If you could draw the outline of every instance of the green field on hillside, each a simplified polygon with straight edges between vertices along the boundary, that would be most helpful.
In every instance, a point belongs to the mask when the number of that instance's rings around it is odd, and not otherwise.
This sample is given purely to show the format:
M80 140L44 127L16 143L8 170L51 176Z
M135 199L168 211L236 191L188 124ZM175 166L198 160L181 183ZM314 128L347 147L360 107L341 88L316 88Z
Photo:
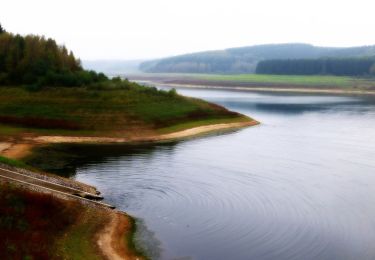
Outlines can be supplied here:
M358 77L340 76L318 75L300 76L302 75L275 75L253 74L215 74L167 73L147 73L143 74L134 75L133 78L150 79L156 79L168 83L173 82L187 84L195 84L214 83L232 86L239 84L246 86L247 82L250 85L255 86L259 83L259 86L270 86L277 87L277 85L287 86L310 87L359 88L375 88L375 78L371 77Z
M225 81L249 82L254 83L263 83L282 84L305 85L335 85L348 86L352 83L353 79L349 77L327 76L300 76L278 75L267 75L249 74L227 75L216 75L205 74L201 75L194 75L194 77L206 80Z
M24 88L16 87L0 87L0 135L6 135L26 132L32 129L46 134L51 133L85 135L106 135L117 132L122 134L127 131L132 132L142 130L155 130L191 122L206 120L216 121L214 120L233 119L240 117L237 113L231 112L222 107L197 99L180 96L174 91L162 91L152 88L129 84L126 88L121 87L100 89L87 87L73 88L47 88L37 91L30 91Z

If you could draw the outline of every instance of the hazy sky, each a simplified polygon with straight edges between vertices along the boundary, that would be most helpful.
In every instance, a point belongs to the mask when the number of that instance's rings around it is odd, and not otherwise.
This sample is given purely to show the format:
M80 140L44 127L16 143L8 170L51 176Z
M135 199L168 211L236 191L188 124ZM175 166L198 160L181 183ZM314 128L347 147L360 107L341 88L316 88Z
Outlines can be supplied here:
M375 45L375 0L357 0L353 1L339 0L172 0L15 0L0 0L0 22L8 31L24 34L42 34L56 39L59 43L64 44L82 59L141 59L167 56L191 52L267 43L302 42L325 46Z

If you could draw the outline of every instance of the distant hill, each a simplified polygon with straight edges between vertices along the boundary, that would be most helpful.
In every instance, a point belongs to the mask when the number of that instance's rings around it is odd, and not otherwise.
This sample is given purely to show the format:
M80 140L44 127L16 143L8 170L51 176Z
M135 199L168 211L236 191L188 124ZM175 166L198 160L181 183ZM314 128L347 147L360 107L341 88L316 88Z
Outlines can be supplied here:
M189 54L171 57L157 60L147 61L140 64L139 69L143 72L166 73L254 73L257 65L259 61L281 59L312 59L332 57L340 57L344 58L353 57L362 57L375 56L375 45L371 46L352 47L348 48L332 47L319 47L307 44L277 44L259 45L247 47L224 49L226 50L209 51Z
M111 76L127 73L131 74L132 73L139 73L139 65L144 61L142 60L83 60L82 62L82 66L86 69L104 73Z

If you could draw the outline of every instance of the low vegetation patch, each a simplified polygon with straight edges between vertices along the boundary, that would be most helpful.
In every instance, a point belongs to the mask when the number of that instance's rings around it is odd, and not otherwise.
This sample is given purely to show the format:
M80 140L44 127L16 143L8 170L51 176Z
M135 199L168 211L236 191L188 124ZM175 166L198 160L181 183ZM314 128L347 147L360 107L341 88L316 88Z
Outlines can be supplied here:
M76 203L71 203L54 198L49 195L31 192L14 187L9 184L1 184L0 189L0 234L2 238L2 243L0 243L0 259L50 259L56 256L56 247L54 247L59 237L62 237L79 218L82 210L85 209Z
M103 259L103 256L97 244L98 236L102 231L105 225L108 225L113 214L121 214L93 207L87 207L77 201L60 199L48 194L34 192L6 183L0 183L0 234L2 238L0 245L0 259ZM132 244L132 227L122 229L123 234L117 234L124 239L118 238L117 243L117 247L126 248L127 244ZM138 253L134 247L128 249L128 255L135 257ZM133 224L131 220L124 219L125 223L129 220L129 225Z
M23 162L18 160L12 159L6 157L0 156L0 163L1 163L11 166L22 168L28 168L30 167Z

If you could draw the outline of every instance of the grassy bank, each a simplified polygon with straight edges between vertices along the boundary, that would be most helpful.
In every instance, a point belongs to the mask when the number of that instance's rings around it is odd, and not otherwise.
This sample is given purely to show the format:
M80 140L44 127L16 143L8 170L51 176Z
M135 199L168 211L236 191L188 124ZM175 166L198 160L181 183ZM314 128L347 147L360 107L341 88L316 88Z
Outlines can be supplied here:
M197 125L202 121L209 120L213 123L217 120L240 118L239 114L229 111L222 107L200 100L181 96L172 91L160 91L153 88L143 87L135 84L128 88L112 88L100 89L87 87L75 88L48 88L34 92L23 88L15 87L0 87L0 136L7 137L14 135L20 135L26 132L46 135L51 134L85 136L124 136L134 134L135 130L139 134L145 132L193 122Z
M30 166L29 166L22 161L8 158L0 155L0 163L2 163L10 166L22 168L30 168Z

